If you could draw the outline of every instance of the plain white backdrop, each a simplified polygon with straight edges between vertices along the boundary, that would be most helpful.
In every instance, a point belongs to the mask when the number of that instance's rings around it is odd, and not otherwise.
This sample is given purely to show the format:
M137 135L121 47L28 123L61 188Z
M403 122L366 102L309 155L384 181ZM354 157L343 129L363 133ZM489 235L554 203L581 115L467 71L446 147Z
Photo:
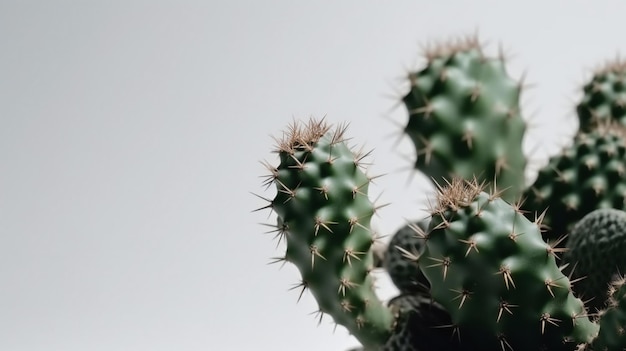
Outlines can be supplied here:
M324 117L332 123L351 122L348 132L354 142L373 149L371 174L386 173L371 190L372 196L391 203L373 223L381 232L390 234L407 220L422 216L430 186L423 176L404 171L412 154L406 139L393 149L399 126L407 121L404 106L392 110L405 88L403 77L407 69L420 67L420 45L474 32L489 43L486 50L496 55L499 41L510 55L509 74L518 78L526 70L533 87L524 94L524 115L534 120L524 147L533 153L529 176L572 135L577 126L573 108L590 68L626 50L624 39L626 3L619 1L355 1L92 1L5 1L0 1L0 351L189 351L206 350L341 351L358 344L341 326L334 332L329 318L317 327L315 301L308 294L296 305L298 291L287 291L299 279L295 267L268 266L269 258L281 253L259 222L271 222L266 213L250 212L264 203L249 192L272 197L261 185L264 170L259 160L275 161L270 135L277 135L293 118ZM396 291L381 273L380 298L389 299Z

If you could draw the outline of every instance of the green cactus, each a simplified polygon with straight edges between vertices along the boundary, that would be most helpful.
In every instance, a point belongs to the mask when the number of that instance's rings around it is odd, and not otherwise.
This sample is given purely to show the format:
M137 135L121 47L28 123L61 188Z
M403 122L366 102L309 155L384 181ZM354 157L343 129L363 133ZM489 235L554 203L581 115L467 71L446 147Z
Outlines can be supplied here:
M576 108L579 121L579 130L585 132L592 130L596 124L601 123L613 122L614 121L626 126L626 62L619 59L616 59L607 63L594 71L591 79L583 87L583 97Z
M372 275L373 257L370 249L375 238L370 228L370 219L377 209L368 197L368 187L371 179L361 170L362 155L356 154L346 145L344 138L345 126L334 129L324 122L311 119L307 125L294 123L278 142L277 149L281 163L276 167L266 164L270 172L265 185L276 185L276 194L266 207L276 212L278 217L277 231L286 240L287 248L285 255L277 259L278 262L292 262L299 270L303 280L295 286L303 291L309 289L319 304L320 317L327 312L336 323L345 326L364 346L375 346L384 344L390 336L393 322L392 312L379 300L374 291Z
M581 133L576 135L573 145L566 147L560 154L550 158L548 165L540 170L534 183L525 192L526 200L523 208L531 214L544 211L544 222L546 226L545 239L551 241L558 240L571 231L576 222L595 209L604 208L626 209L626 127L614 123L607 125L600 125L588 133Z
M463 41L442 44L427 52L428 65L421 70L409 73L410 91L402 98L410 116L404 131L413 142L417 155L414 166L439 184L456 175L470 180L474 177L491 182L496 180L497 189L508 189L502 196L511 202L517 199L525 187L524 171L527 163L521 146L526 129L526 123L521 116L519 102L523 83L511 79L506 71L504 59L486 57L477 39L471 38Z
M389 243L383 259L383 266L386 270L395 286L403 293L427 293L430 287L428 281L423 275L419 268L418 261L425 244L424 240L419 236L428 228L428 220L421 220L404 226L397 231L392 238Z
M498 194L484 192L484 185L474 181L465 181L455 178L449 186L440 188L436 205L432 210L432 218L426 238L426 247L420 260L420 267L431 284L431 295L449 311L454 325L469 330L462 341L489 349L500 346L504 349L521 350L572 350L575 345L591 341L597 331L597 326L589 320L583 302L572 294L569 280L560 270L555 261L556 250L542 240L539 223L529 221L517 206L513 206L501 199Z
M579 280L574 286L574 290L580 298L594 298L585 304L590 309L601 309L605 307L605 292L614 275L621 272L626 272L626 217L626 212L614 209L599 209L593 211L582 218L574 227L569 235L567 250L563 256L563 261L568 264L568 269L573 280Z
M597 337L591 344L591 349L597 351L621 351L626 349L626 279L622 276L618 276L612 280L610 286L608 294L608 307L600 312L599 321L600 329Z

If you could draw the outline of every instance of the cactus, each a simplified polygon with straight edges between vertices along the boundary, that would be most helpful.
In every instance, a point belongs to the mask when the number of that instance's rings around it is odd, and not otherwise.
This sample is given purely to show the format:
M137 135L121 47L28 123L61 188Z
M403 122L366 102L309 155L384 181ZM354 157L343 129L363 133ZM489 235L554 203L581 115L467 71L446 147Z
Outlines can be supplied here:
M424 247L424 241L420 238L420 234L424 232L428 226L428 220L423 220L405 225L396 232L389 243L383 259L383 266L386 270L395 286L403 293L427 293L430 288L428 280L426 279L419 268L419 258Z
M354 153L346 144L344 138L345 127L340 126L334 130L326 122L311 119L307 125L294 123L278 143L277 148L281 163L276 167L266 164L270 172L265 185L276 185L276 196L263 208L269 208L276 212L278 217L277 230L287 243L286 253L276 262L290 262L296 265L302 276L302 281L295 286L303 291L309 288L319 305L320 317L325 313L330 314L336 323L343 325L365 346L382 345L389 338L393 322L393 316L390 310L379 300L374 291L372 275L373 257L370 249L375 238L370 229L370 219L377 209L368 197L368 186L371 180L361 169L362 154Z
M585 304L588 308L603 309L605 301L605 293L614 275L621 272L626 272L626 227L626 212L614 209L598 209L588 214L577 223L569 235L567 250L563 256L564 262L568 264L568 268L573 279L579 280L573 287L579 297L593 298Z
M278 216L272 230L287 249L275 262L295 264L302 278L294 287L301 296L308 289L319 305L319 316L330 315L336 324L344 326L363 346L364 351L413 351L460 350L477 351L535 350L558 351L603 351L626 349L626 279L621 276L613 280L606 295L607 282L626 265L621 254L626 226L626 135L626 97L623 93L626 64L616 60L595 73L578 108L580 130L569 147L550 159L530 188L524 185L526 160L522 152L522 142L527 126L518 109L522 83L512 80L505 71L503 58L487 58L475 37L461 42L443 44L427 52L428 64L422 70L408 74L412 89L402 98L410 117L403 131L413 142L417 156L413 166L431 178L439 191L428 219L405 226L397 231L382 256L372 248L376 237L369 224L378 207L367 196L372 178L363 166L364 152L355 152L345 143L345 125L334 128L325 122L312 119L306 124L294 122L277 142L278 166L264 162L269 172L264 184L277 192L262 209L270 209ZM401 293L386 305L377 297L371 272L375 267L385 269ZM608 296L606 305L600 298L584 303L580 298ZM588 313L588 308L601 309L597 316ZM558 266L560 252L565 252L562 266Z
M626 62L618 59L609 62L594 71L591 79L583 87L583 97L576 108L579 121L579 130L583 132L588 132L594 128L598 123L617 122L626 126Z
M519 101L523 83L511 79L506 72L504 59L486 57L477 39L470 38L464 41L441 44L425 53L429 63L422 70L409 73L410 91L402 98L410 116L404 130L414 144L417 156L414 167L439 183L453 176L460 176L466 179L477 177L481 180L494 181L498 189L508 189L502 196L511 201L517 199L525 187L524 173L526 160L521 147L527 124L520 115Z
M448 187L439 187L437 203L432 210L432 219L426 237L426 247L420 261L420 267L431 284L431 295L451 313L453 325L472 330L464 335L470 344L483 345L482 349L489 349L498 346L515 350L571 350L577 344L591 342L598 328L588 319L583 302L572 294L568 278L562 274L555 260L556 250L542 240L539 223L529 221L518 208L502 200L497 193L485 193L483 185L475 181L465 181L455 178Z
M555 241L571 231L576 222L595 209L606 208L626 209L626 138L626 127L613 123L598 126L589 132L576 135L573 145L567 147L558 155L551 158L548 165L541 169L534 183L525 192L526 201L524 207L529 213L545 211L544 223L547 227L545 240Z

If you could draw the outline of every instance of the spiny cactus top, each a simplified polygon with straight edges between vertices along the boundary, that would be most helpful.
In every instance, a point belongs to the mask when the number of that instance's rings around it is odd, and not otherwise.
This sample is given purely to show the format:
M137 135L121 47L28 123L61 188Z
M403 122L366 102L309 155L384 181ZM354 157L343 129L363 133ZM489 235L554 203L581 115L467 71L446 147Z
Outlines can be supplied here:
M501 199L497 193L487 193L482 190L484 185L455 178L449 186L440 189L437 202L432 211L432 219L426 237L426 247L420 261L420 267L430 282L432 297L450 312L453 324L450 328L461 332L461 341L484 346L478 349L489 350L499 346L504 350L572 350L576 345L591 341L597 332L597 326L590 321L582 301L572 294L569 281L556 264L555 257L557 251L542 240L538 222L531 222L522 213L518 206L513 206Z
M590 131L596 124L610 122L614 121L626 126L626 62L620 59L616 59L607 63L599 68L595 70L590 81L585 84L583 88L583 98L577 106L577 112L579 120L579 130L586 132Z
M515 201L524 189L524 173L526 161L522 148L522 142L527 123L521 118L519 102L522 84L508 76L503 58L490 58L485 55L476 37L464 41L445 43L425 52L429 63L422 70L409 73L410 91L402 99L410 115L405 130L415 146L416 152L415 168L423 172L440 184L456 175L470 180L474 177L491 182L497 180L498 189L509 189L502 195L506 200Z
M373 262L371 247L375 237L370 227L370 219L377 209L368 197L368 189L371 179L363 172L361 161L365 155L353 152L346 144L344 138L345 126L334 129L323 121L310 120L308 124L294 123L278 141L277 150L281 163L276 167L266 163L269 173L266 184L276 186L276 194L266 207L276 212L278 216L277 233L286 240L287 248L284 256L278 258L277 262L292 262L299 270L303 279L295 287L303 292L308 288L318 302L320 317L324 314L330 314L335 322L346 327L364 346L378 346L384 344L390 335L393 322L393 314L375 295L371 273Z
M530 214L545 211L545 219L546 231L544 235L546 240L555 241L570 232L575 223L594 210L600 208L613 208L626 210L626 128L617 123L599 125L589 132L577 134L573 144L565 148L560 154L550 158L549 164L540 170L534 183L526 190L524 208Z

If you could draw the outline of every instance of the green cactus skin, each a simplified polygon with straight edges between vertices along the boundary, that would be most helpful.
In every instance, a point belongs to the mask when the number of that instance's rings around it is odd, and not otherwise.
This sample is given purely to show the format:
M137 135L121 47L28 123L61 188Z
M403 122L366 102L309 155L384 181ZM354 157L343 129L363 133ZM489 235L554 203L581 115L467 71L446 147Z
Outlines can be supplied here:
M626 221L626 211L611 209L598 209L588 214L576 224L569 236L567 250L563 256L564 263L568 263L572 280L579 280L572 286L578 297L585 299L594 298L585 304L589 310L605 308L605 293L615 274L626 271Z
M279 142L277 150L281 164L277 167L266 164L270 172L265 185L276 185L276 197L266 207L278 213L278 231L286 241L287 249L284 256L276 261L293 263L300 272L302 280L295 288L310 291L318 303L321 317L324 313L331 315L336 323L344 326L366 347L383 345L389 337L393 323L393 314L375 294L371 273L373 262L371 247L375 238L370 228L370 219L377 209L367 196L370 179L361 168L362 155L353 153L344 140L345 126L333 130L325 122L311 119L307 125L294 123Z
M592 343L591 349L595 351L621 351L626 349L626 280L621 275L611 282L608 294L609 298L608 307L601 312L599 319L600 328L598 336Z
M591 341L597 332L597 326L589 320L583 302L572 294L569 280L560 270L555 261L555 250L542 240L539 223L529 221L517 206L513 206L501 199L498 194L484 192L482 184L455 178L449 186L440 189L437 204L432 210L432 218L427 235L426 247L420 261L420 267L431 284L431 295L450 312L454 325L470 330L461 335L463 343L467 342L474 345L484 345L483 349L491 349L499 346L506 350L573 350L576 345Z
M414 166L437 183L444 184L444 180L456 175L469 180L475 177L490 182L496 180L497 189L508 189L502 197L515 202L525 188L524 170L527 162L522 150L522 143L527 124L520 115L519 101L523 84L508 77L503 58L489 58L484 55L480 44L475 37L465 41L443 44L425 53L429 63L422 70L409 73L410 91L402 98L409 114L408 123L404 130L414 144L417 155Z
M403 293L428 293L430 288L429 283L422 273L419 267L419 257L425 245L423 234L428 228L429 219L423 220L408 224L399 229L394 235L389 243L383 259L383 266L386 270L395 286Z
M603 208L613 208L626 210L626 128L614 123L609 125L601 125L588 133L581 133L576 136L573 145L565 148L560 154L550 158L548 165L540 170L535 181L525 192L524 208L530 217L531 213L544 211L544 223L547 228L543 237L549 241L555 241L567 234L582 217L596 209ZM566 244L567 240L563 240L562 245Z
M599 123L613 122L614 121L626 126L626 62L619 59L610 62L595 70L590 81L583 86L583 97L576 108L579 121L579 130L585 132L592 130Z

